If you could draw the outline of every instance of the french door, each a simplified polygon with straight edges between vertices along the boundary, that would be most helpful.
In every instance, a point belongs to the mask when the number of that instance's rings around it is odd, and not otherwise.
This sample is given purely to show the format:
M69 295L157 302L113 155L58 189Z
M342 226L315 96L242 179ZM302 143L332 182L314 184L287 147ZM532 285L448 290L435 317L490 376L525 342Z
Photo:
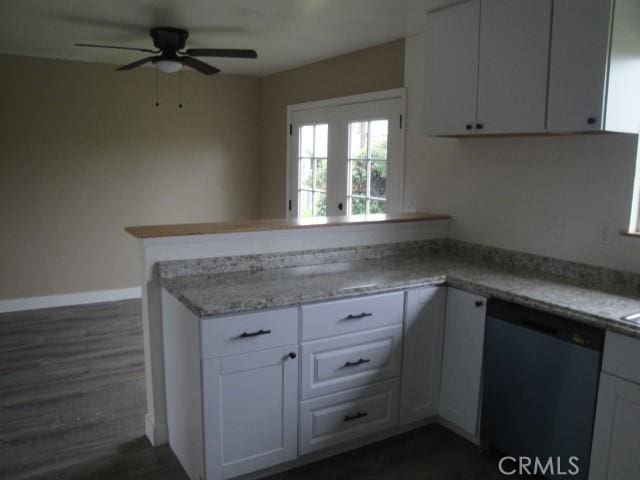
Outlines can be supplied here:
M290 107L289 181L288 205L288 216L303 218L348 215L368 215L382 213L394 213L402 210L404 176L404 150L403 119L404 99L402 90L387 92L388 98L364 100L362 96L334 100L334 105L322 106L308 104Z

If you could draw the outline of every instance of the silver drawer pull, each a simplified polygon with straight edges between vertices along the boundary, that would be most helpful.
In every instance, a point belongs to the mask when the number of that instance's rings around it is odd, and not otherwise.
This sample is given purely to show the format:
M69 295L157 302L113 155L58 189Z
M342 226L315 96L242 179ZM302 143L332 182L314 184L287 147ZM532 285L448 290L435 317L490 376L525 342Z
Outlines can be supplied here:
M350 415L352 416L346 415L343 420L345 422L347 422L359 419L367 416L369 414L366 412L362 412L358 411L355 415Z
M348 320L363 319L361 318L369 317L373 316L373 313L368 313L362 312L364 313L353 315L355 314L350 314L344 319Z
M360 359L354 362L347 361L344 365L344 367L352 367L357 366L371 362L370 361L370 359L366 359L360 358Z
M239 334L239 338L246 338L258 336L262 335L271 334L271 330L265 330L261 329L255 332L243 332L240 336Z

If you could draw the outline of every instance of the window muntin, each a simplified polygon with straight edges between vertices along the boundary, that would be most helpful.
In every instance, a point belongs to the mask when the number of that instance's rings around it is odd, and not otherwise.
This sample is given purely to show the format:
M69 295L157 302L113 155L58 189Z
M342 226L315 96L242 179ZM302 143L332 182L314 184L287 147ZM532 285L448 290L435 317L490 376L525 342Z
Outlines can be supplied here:
M328 140L328 124L300 125L298 133L299 140L298 153L298 217L306 218L326 216L327 208L326 198L327 186L327 162Z
M347 208L347 215L366 215L386 212L387 204L388 146L388 134L389 127L388 120L368 120L349 123L348 171Z

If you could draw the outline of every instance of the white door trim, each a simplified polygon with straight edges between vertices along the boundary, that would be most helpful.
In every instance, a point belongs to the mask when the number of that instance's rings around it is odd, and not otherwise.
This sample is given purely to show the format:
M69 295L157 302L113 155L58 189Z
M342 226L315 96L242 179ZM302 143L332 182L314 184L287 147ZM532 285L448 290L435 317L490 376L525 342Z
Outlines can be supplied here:
M287 135L286 150L286 195L284 209L286 219L291 217L291 212L289 209L289 205L292 200L291 177L291 143L290 139L291 135L292 116L294 112L297 112L327 107L335 107L382 100L400 99L402 106L401 117L402 115L401 142L401 157L399 169L402 173L401 186L401 193L402 203L404 206L405 166L405 162L406 122L407 118L406 111L406 87L365 93L296 104L288 105L287 110L286 137Z

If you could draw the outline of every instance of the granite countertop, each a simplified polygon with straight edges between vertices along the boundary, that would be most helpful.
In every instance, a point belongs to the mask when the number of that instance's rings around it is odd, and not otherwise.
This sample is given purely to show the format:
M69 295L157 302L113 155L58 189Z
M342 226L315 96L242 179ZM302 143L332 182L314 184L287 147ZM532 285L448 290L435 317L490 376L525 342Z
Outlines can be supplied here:
M175 296L198 317L228 314L344 298L361 295L378 293L418 286L445 284L482 295L516 303L577 320L624 334L640 337L640 322L626 322L620 318L640 310L640 298L632 294L603 291L573 284L567 279L538 272L522 270L515 271L470 260L464 260L448 254L439 254L424 258L402 255L365 260L262 270L251 272L239 272L182 276L161 279L162 286Z

